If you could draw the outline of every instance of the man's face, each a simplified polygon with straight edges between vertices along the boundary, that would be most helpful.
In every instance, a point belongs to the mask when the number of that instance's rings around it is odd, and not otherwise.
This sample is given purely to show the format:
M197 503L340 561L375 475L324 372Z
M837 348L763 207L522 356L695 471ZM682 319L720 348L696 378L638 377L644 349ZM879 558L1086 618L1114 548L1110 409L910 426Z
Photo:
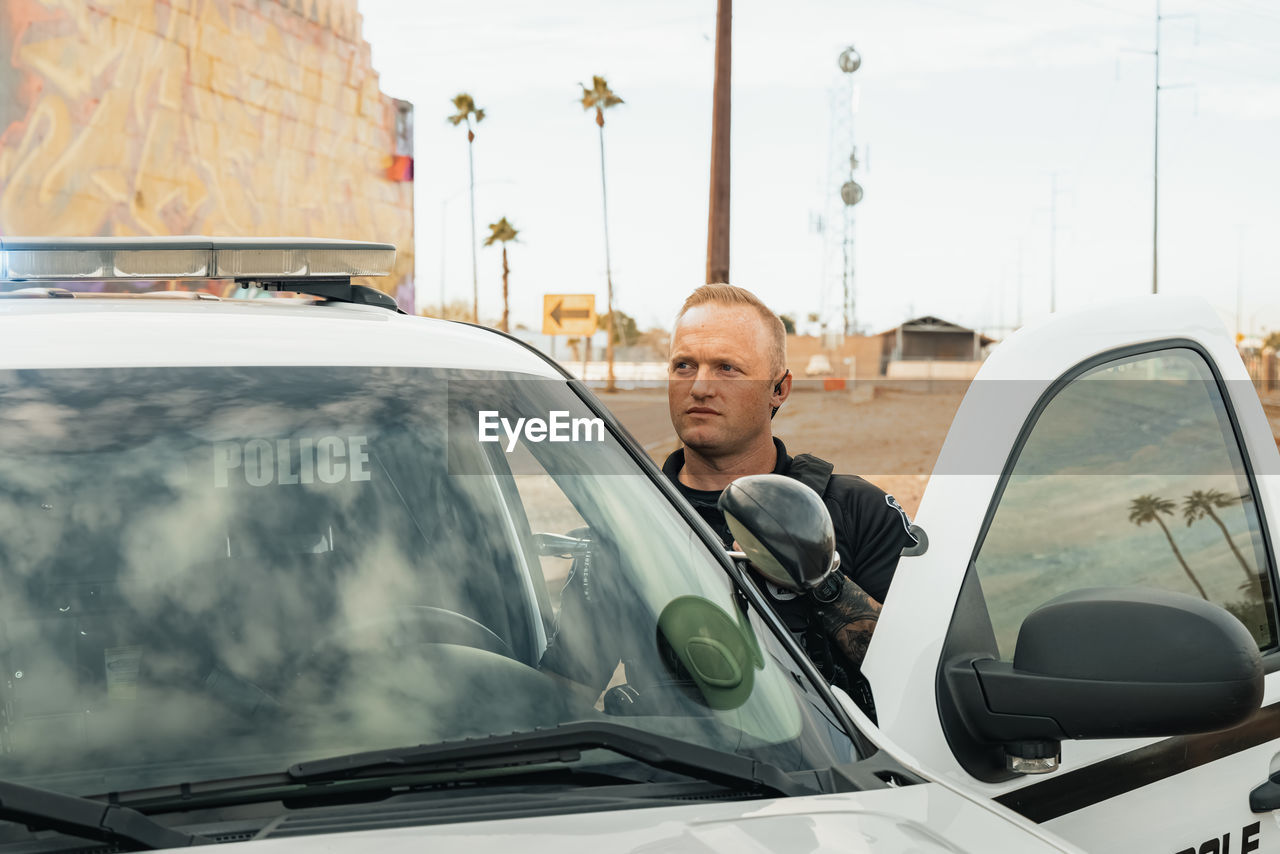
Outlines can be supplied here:
M708 304L692 308L681 318L673 334L668 372L668 395L671 418L679 438L687 446L707 456L725 456L745 449L762 434L769 435L770 410L777 401L771 392L778 378L771 362L771 340L762 317L749 307Z

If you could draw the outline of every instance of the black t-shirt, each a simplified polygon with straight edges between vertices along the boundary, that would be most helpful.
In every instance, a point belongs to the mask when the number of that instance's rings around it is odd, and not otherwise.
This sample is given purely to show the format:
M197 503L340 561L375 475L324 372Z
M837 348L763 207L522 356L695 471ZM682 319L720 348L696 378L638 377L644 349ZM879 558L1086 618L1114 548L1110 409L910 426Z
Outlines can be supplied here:
M842 572L878 602L884 602L902 549L917 542L909 530L909 519L894 499L876 486L857 476L832 474L821 496L831 515ZM679 474L684 465L684 450L679 448L664 461L663 472L729 548L733 539L723 515L717 506L721 491L695 490L680 482ZM796 594L766 582L763 586L788 624L794 626L800 615L786 613L791 610L782 604L796 598ZM773 473L798 478L798 473L793 471L793 461L781 440L773 437L778 457Z

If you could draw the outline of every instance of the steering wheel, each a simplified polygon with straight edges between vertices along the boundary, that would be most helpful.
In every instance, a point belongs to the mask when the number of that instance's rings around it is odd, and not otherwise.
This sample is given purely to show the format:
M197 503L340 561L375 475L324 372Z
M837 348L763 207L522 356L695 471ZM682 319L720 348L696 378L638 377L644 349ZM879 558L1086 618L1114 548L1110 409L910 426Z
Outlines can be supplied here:
M472 618L454 611L427 605L415 605L403 608L393 619L400 619L404 629L413 633L410 643L451 643L480 649L514 659L516 655L507 642L490 629Z
M319 639L296 663L301 665L318 658L328 651L339 650L355 653L380 653L428 643L468 646L514 659L516 655L507 642L487 627L470 617L454 611L427 605L413 605L399 608L392 612L353 622Z

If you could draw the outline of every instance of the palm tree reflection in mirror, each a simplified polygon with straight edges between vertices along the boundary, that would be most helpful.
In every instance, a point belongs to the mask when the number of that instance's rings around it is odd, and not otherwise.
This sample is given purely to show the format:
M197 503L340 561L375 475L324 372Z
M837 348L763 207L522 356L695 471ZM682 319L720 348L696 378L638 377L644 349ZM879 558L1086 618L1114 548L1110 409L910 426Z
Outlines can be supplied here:
M1171 501L1154 495L1146 494L1132 500L1130 504L1129 521L1139 526L1154 521L1160 526L1175 556L1189 579L1203 598L1207 601L1209 597L1184 558L1173 539L1169 530L1161 516L1173 514L1176 505Z
M1239 496L1232 496L1215 489L1191 491L1183 500L1183 515L1189 528L1194 521L1207 517L1212 519L1220 529L1229 547L1244 571L1246 579L1249 583L1256 582L1257 573L1247 562L1232 539L1225 525L1214 510L1234 506L1239 500Z

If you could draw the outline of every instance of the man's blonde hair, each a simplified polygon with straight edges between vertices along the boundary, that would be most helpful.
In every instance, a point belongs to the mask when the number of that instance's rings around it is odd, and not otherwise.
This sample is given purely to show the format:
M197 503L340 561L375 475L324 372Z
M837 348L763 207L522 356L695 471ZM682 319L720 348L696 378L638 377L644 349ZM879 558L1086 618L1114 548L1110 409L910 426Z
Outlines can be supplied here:
M771 341L770 354L771 366L775 375L782 374L786 367L786 329L780 318L749 290L725 283L714 283L700 286L686 299L677 315L674 326L678 326L681 319L690 309L703 305L712 304L734 307L748 307L754 310L763 321Z

